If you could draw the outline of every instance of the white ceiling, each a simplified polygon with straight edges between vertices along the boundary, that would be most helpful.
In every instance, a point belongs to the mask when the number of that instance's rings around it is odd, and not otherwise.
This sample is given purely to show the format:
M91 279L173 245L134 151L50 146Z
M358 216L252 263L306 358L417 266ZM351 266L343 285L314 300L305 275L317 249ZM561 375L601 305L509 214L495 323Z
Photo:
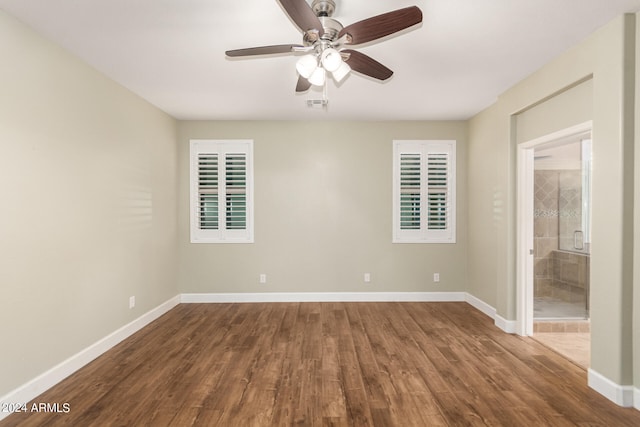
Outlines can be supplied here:
M296 95L295 55L230 59L225 57L225 50L265 45L302 43L301 35L275 0L0 0L0 7L66 48L108 76L178 119L333 120L441 120L466 119L493 103L501 93L618 15L640 10L640 0L336 0L337 10L333 17L345 25L399 8L416 5L423 11L424 23L398 35L358 49L394 70L394 77L383 83L352 73L338 88L332 81L328 88L330 102L327 110L306 107L307 99L321 98L319 91Z

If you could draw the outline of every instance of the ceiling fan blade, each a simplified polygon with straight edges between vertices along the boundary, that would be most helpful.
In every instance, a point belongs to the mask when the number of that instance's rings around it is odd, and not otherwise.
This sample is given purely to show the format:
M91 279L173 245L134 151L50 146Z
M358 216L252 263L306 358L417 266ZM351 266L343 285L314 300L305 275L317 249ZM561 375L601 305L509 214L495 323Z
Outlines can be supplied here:
M418 7L412 6L383 14L366 19L347 26L340 31L339 37L349 34L351 38L350 44L356 45L366 43L400 31L422 22L422 12Z
M304 48L304 46L300 45L273 45L269 46L265 46L249 48L232 50L226 51L225 54L230 57L238 57L259 55L276 54L289 53L295 51L293 50Z
M393 75L393 71L370 57L357 51L346 49L341 51L341 53L349 54L349 58L344 61L350 66L352 70L380 80L385 80L389 78Z
M325 33L321 22L314 12L309 4L304 0L277 0L281 5L289 16L302 32L306 32L310 30L318 30L318 36L321 36Z
M301 76L300 75L296 86L296 92L305 92L310 89L311 85L311 83L305 78Z

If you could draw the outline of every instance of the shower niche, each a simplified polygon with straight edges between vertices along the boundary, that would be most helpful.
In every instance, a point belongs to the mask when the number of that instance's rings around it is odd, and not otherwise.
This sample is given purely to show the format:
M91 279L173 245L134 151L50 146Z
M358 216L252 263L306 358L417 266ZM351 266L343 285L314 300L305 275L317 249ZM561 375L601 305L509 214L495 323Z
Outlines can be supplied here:
M535 150L534 162L535 167L534 178L534 319L589 319L589 277L591 240L590 236L591 147L590 134L575 136L571 141L559 141Z

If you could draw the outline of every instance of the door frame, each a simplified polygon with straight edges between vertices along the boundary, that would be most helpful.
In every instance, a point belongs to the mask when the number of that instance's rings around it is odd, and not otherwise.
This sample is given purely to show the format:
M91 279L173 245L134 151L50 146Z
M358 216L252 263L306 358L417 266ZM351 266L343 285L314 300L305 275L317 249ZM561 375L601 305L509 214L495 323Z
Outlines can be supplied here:
M591 120L571 127L518 144L517 153L517 259L516 273L517 281L516 289L517 333L523 336L533 336L534 271L534 153L535 149L547 144L563 139L568 138L592 131L593 124Z

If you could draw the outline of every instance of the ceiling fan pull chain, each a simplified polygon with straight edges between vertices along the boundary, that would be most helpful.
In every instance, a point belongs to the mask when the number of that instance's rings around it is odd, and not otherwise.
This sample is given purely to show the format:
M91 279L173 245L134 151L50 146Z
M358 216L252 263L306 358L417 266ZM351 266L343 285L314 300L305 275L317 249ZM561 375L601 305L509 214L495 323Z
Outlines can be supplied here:
M323 88L323 100L322 98L323 104L323 108L327 108L328 104L328 86L327 81L326 79Z

